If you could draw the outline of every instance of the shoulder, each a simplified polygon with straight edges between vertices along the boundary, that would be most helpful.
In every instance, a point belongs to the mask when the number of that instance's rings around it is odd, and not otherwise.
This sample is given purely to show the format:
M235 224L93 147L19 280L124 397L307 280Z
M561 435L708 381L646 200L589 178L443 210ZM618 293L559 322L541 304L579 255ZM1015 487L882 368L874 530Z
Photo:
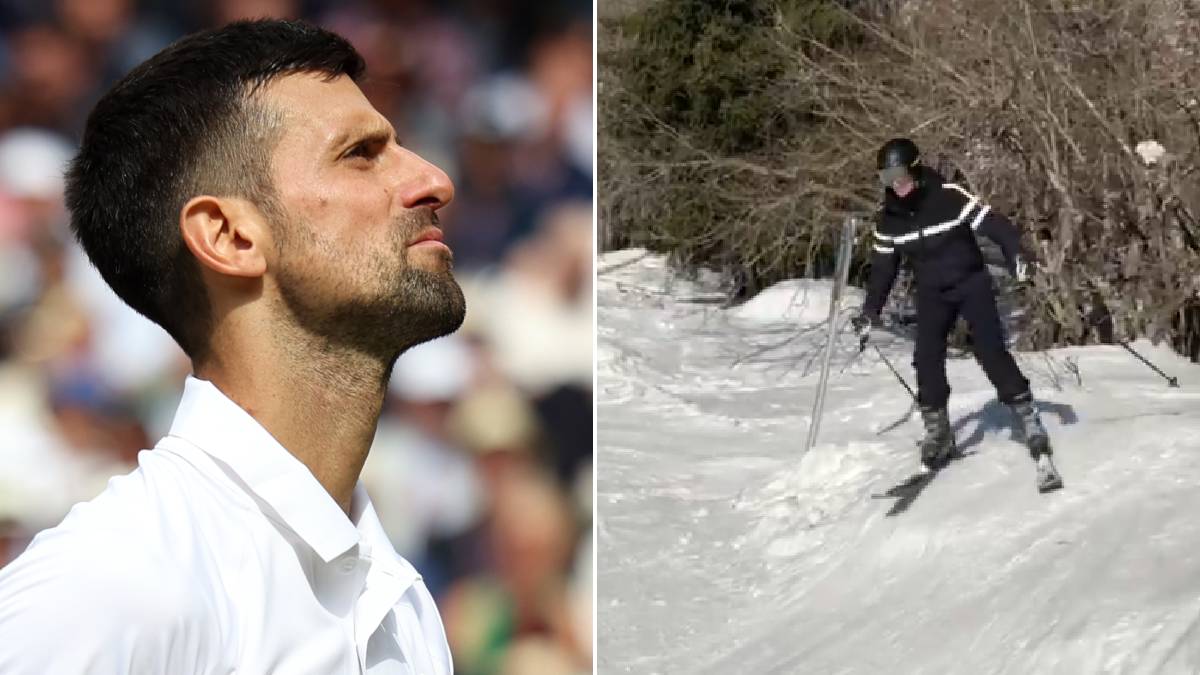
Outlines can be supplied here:
M953 182L945 182L937 189L935 197L931 199L932 204L930 210L933 218L944 222L953 221L961 222L965 219L973 219L984 214L989 208L977 195L961 185Z
M979 202L978 196L960 184L952 182L944 182L939 186L938 194L941 199L950 201L956 204L964 204L971 203L975 204Z
M213 641L208 605L202 593L203 585L192 583L174 562L109 530L82 531L56 530L41 533L26 551L0 573L0 672L202 672L182 665L208 663Z
M410 625L418 626L422 639L427 648L431 661L441 668L441 672L453 673L453 663L444 625L439 609L423 580L418 576L405 594L402 605L404 613L413 612L408 618Z
M39 534L26 551L0 573L0 608L13 609L13 603L30 603L20 608L34 610L33 601L66 601L80 613L93 612L133 619L142 616L151 619L188 610L195 596L179 566L155 552L155 546L140 547L130 537L106 528L89 531L66 529L59 527Z
M177 523L176 533L166 524L154 494L162 488L147 478L143 468L110 481L108 488L94 500L76 505L60 525L37 534L25 552L0 572L0 672L204 672L193 667L210 661L206 653L215 645L210 586L197 577L183 541L191 527ZM71 649L62 649L63 642L70 642Z
M961 182L954 180L948 179L939 171L923 164L920 168L920 181L925 186L929 197L938 202L954 201L964 203L975 198L974 194Z
M943 177L940 173L930 170L929 174L930 184L937 187L932 191L937 201L944 205L961 208L969 205L973 207L984 203L982 197L968 185L964 176L958 171L955 179L949 180Z

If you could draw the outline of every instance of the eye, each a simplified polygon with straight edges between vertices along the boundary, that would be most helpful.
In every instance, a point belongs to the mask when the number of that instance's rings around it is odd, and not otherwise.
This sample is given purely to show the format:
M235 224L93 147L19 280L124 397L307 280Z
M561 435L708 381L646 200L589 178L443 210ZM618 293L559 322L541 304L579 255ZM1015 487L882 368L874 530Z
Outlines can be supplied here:
M345 157L356 157L371 158L378 154L375 148L372 147L373 144L368 142L361 142L352 147L345 155Z
M369 160L373 160L382 153L387 144L386 140L372 138L368 138L357 143L348 150L341 156L344 158L363 158Z

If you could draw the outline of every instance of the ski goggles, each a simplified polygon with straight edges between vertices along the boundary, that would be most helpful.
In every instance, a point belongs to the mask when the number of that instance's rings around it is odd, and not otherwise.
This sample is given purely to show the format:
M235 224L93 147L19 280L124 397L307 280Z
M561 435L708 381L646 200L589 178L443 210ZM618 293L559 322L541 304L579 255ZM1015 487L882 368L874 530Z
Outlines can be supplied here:
M904 166L899 166L895 167L889 167L878 171L878 176L883 187L888 187L892 186L894 182L903 178L911 178L909 168Z

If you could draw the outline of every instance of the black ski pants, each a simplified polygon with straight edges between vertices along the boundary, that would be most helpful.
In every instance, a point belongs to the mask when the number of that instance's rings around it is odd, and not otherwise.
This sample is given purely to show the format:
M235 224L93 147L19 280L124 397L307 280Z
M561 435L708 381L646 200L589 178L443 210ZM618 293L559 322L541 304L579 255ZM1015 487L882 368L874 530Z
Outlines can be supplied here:
M946 372L947 339L960 315L966 320L971 331L975 357L997 391L1001 402L1010 403L1020 394L1029 391L1029 382L1023 375L1005 345L1003 332L990 275L984 268L950 289L917 288L917 335L914 364L917 371L919 404L936 407L945 407L950 393Z

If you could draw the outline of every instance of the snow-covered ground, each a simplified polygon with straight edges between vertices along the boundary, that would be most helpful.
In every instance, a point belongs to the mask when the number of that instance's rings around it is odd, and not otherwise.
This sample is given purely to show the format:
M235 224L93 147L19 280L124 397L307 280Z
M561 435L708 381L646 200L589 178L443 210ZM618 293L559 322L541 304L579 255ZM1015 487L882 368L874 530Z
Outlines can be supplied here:
M1038 495L1028 452L1011 437L1009 418L977 364L964 358L950 362L951 414L960 447L973 453L943 470L912 499L872 498L916 471L919 424L906 394L871 349L859 358L848 331L836 351L818 444L803 460L830 292L827 282L793 282L769 289L741 308L722 309L714 279L675 279L660 256L624 250L603 255L598 264L598 661L600 673L1200 673L1200 367L1143 340L1133 346L1182 383L1176 390L1118 346L1092 346L1016 355L1041 404L1066 488ZM883 350L912 384L911 344L899 336L882 336ZM857 307L862 296L850 296L843 307Z

